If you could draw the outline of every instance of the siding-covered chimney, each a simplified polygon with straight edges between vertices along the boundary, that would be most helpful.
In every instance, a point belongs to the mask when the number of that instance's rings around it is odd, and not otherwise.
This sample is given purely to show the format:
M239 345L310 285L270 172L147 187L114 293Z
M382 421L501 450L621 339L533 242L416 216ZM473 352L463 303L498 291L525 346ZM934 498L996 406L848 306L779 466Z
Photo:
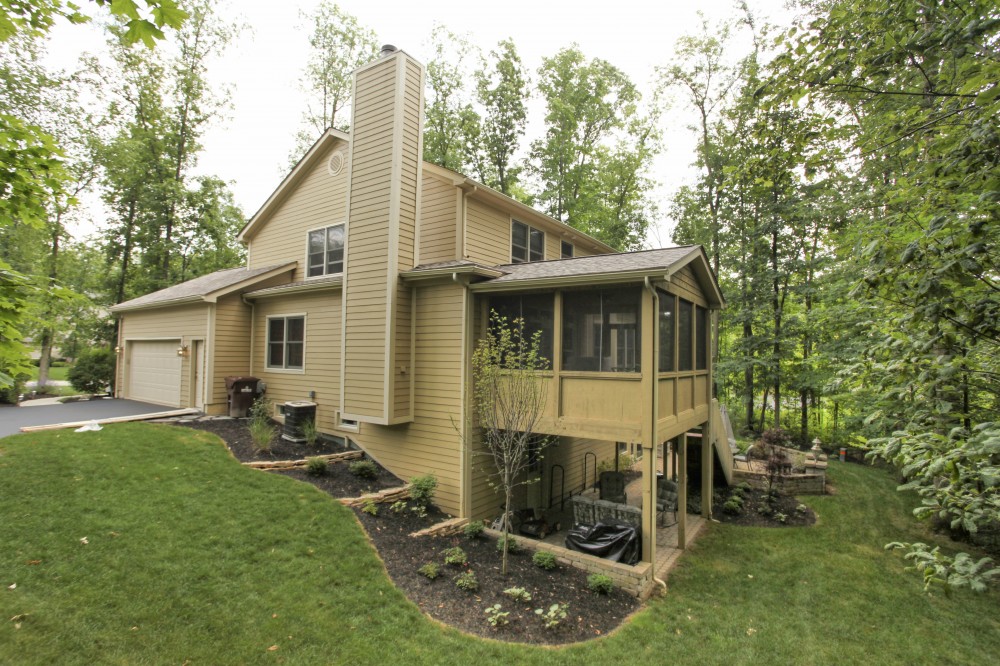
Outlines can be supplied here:
M412 268L420 199L424 75L422 66L401 50L384 46L380 58L355 72L353 100L346 253L342 321L342 418L385 425L413 420L413 380L412 363L413 331L411 294L398 277L399 271Z

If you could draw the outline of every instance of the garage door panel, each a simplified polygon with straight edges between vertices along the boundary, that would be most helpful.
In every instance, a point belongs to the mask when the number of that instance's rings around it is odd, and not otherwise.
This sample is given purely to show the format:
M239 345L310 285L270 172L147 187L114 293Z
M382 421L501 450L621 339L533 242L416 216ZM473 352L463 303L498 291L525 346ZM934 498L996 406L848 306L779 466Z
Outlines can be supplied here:
M130 368L127 389L127 397L131 399L177 407L180 407L181 371L181 360L176 351L180 340L171 341L135 341L130 343Z

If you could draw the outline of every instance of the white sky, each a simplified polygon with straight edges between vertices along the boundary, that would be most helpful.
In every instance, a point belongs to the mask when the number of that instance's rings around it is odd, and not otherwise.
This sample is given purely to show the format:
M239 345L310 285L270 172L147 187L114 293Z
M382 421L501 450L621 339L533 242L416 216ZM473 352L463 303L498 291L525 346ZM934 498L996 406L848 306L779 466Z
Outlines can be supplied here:
M500 40L512 37L527 68L535 73L544 58L575 42L588 58L601 57L624 71L646 93L651 90L655 66L668 63L677 38L698 30L698 10L711 19L736 15L735 0L653 1L622 0L612 3L589 0L510 0L464 3L442 0L337 0L341 8L375 31L380 43L391 43L426 63L430 58L429 39L434 23L442 23L455 33L463 34L487 54ZM308 31L299 11L311 11L319 0L240 0L230 14L241 17L250 27L222 58L210 65L210 78L218 85L232 85L232 111L205 133L198 171L219 176L230 183L237 202L248 217L258 208L283 178L305 103L297 84L308 54ZM683 103L676 103L664 115L665 151L655 163L653 177L659 183L653 195L661 209L661 223L647 237L649 247L669 244L669 222L665 220L669 198L679 185L693 181L693 140L686 128L695 118ZM95 29L83 26L61 26L53 33L52 62L68 68L81 52L100 50L103 39ZM782 24L789 22L781 0L747 0L759 20ZM92 209L77 233L85 233L99 224L100 212ZM526 139L540 134L540 130L529 127Z

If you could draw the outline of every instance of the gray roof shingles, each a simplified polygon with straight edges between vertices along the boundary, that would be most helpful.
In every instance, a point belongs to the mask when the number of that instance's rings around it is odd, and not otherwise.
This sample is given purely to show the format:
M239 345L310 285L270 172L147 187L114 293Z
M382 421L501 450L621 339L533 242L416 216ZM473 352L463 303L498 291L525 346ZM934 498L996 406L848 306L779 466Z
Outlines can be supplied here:
M493 279L490 283L507 283L526 280L575 277L613 273L665 270L698 249L696 245L675 247L651 250L534 262L500 265L496 269L505 272L503 276Z
M203 297L286 266L291 269L294 265L293 263L279 264L253 269L242 267L221 270L121 303L113 307L111 311L131 309L198 297Z

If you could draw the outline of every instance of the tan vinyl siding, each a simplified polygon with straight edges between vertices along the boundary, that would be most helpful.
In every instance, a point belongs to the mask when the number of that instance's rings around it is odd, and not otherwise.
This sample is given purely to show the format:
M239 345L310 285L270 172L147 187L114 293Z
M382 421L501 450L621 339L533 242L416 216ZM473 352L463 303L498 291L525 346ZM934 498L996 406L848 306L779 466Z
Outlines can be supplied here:
M671 276L669 291L673 292L690 301L707 308L707 302L703 296L700 284L690 266L686 266L679 271Z
M209 305L200 303L189 305L154 309L145 311L123 313L121 321L121 339L125 344L126 350L120 357L118 395L128 395L128 382L130 357L128 346L129 341L138 340L179 340L178 345L191 345L192 339L207 339L208 331ZM193 406L193 399L190 383L192 372L191 364L194 360L194 354L182 357L180 394L178 401L181 406Z
M235 294L219 299L215 306L213 341L213 376L206 392L206 412L224 412L228 398L225 383L225 376L250 376L251 316L252 309L242 301L240 295Z
M458 213L461 203L461 191L453 185L442 181L425 172L423 178L420 225L420 239L419 264L426 264L452 260L458 258L457 238L458 222Z
M337 149L347 154L347 145L338 140L316 161L312 169L288 195L272 215L252 237L249 258L249 269L297 260L298 265L291 279L296 282L305 278L308 231L346 222L347 176L350 163L336 176L332 176L327 165L330 157Z
M405 479L432 472L438 479L437 503L446 511L457 515L460 511L461 443L456 427L461 422L462 350L462 336L464 289L458 284L421 287L415 291L416 307L416 352L412 374L415 385L415 412L413 422L394 426L382 426L362 423L360 432L354 438L370 455L397 475Z
M335 416L340 404L341 296L339 290L326 290L301 294L291 294L275 298L258 299L255 306L252 360L252 374L267 383L266 399L276 404L294 400L309 400L317 403L317 425L322 432L335 433ZM300 315L306 316L305 331L305 352L303 372L277 371L266 369L267 320L268 316ZM308 396L310 391L315 391L315 397Z
M507 264L511 262L510 231L511 220L510 215L490 207L483 203L471 198L467 201L466 259L489 265Z

